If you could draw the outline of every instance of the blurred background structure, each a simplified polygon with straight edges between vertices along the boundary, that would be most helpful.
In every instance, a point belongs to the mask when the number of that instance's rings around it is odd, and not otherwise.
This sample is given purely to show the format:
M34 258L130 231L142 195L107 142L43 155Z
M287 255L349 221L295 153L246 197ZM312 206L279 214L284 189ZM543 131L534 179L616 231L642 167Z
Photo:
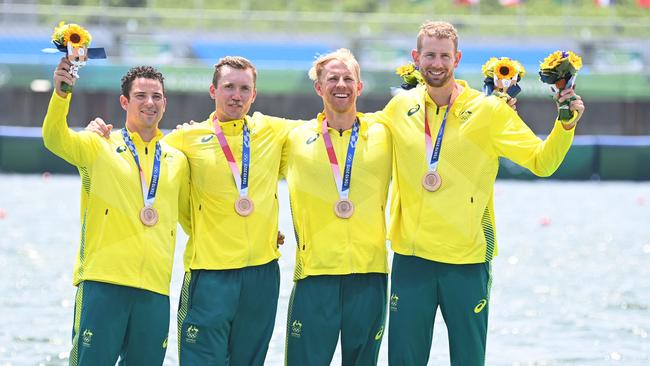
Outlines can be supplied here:
M0 158L0 171L39 171L45 163L36 161L30 168L24 161L11 163L16 151L28 149L23 141L16 142L16 137L39 133L13 127L40 127L52 89L52 72L62 54L47 54L40 50L51 46L50 36L55 25L62 20L83 25L93 34L93 46L107 48L108 60L92 60L81 70L69 119L70 126L84 126L93 116L101 116L121 127L123 114L118 102L120 78L130 66L149 64L159 67L165 76L168 107L162 126L170 129L179 122L204 119L214 107L207 92L215 62L224 55L241 55L251 59L258 69L258 96L253 109L264 113L292 118L311 118L322 108L320 100L312 90L307 71L315 57L340 47L351 48L361 64L365 90L359 101L360 110L369 112L382 108L390 98L390 89L402 83L394 68L409 61L419 25L426 20L448 20L458 28L463 56L457 75L479 90L482 84L481 65L490 57L506 56L519 60L527 70L519 100L519 112L537 134L548 133L555 108L548 85L541 83L537 76L540 61L556 49L572 50L581 55L585 64L577 79L578 92L587 100L587 112L576 133L581 134L569 156L580 163L556 174L560 178L650 179L650 139L642 137L650 134L650 0L375 0L0 0L0 127ZM615 174L603 174L603 161L630 143L636 147L623 160L631 169L622 171L620 157L614 159ZM500 176L530 176L511 165Z

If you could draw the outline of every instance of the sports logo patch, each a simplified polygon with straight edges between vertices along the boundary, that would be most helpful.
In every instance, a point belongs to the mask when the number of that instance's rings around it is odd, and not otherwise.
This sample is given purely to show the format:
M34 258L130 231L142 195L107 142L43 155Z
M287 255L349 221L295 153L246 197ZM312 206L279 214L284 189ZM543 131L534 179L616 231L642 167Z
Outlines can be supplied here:
M414 107L408 110L407 115L410 116L411 116L420 110L420 106L419 104Z

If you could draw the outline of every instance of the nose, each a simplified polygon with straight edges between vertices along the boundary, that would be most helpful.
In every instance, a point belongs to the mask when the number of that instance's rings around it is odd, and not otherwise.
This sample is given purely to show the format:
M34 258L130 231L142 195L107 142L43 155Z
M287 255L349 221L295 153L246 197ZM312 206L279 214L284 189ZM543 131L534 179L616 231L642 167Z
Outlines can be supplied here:
M441 63L439 57L432 57L429 62L430 66L435 67L439 67Z
M339 77L341 78L338 78L336 85L338 87L345 87L346 85L344 80L343 77Z

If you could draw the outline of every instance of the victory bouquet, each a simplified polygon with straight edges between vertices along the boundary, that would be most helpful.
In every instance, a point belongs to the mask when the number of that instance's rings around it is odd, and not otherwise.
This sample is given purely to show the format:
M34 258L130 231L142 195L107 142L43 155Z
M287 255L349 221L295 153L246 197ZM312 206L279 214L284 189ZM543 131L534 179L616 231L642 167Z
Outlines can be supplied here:
M582 67L582 58L571 51L557 51L547 56L540 65L539 75L542 82L553 85L560 91L574 86L577 71ZM562 121L567 121L571 119L572 113L569 108L569 104L572 99L562 102L559 106L559 112L558 119Z
M396 69L396 74L400 76L404 81L401 85L402 88L406 90L412 89L420 84L424 84L424 80L418 68L412 63L408 63L408 64L401 66Z
M513 98L522 90L517 83L525 76L525 69L518 61L505 57L496 58L492 56L482 67L482 72L485 77L483 89L486 95L495 95L506 100Z
M78 72L81 67L84 66L89 58L98 59L106 58L106 56L104 48L89 48L92 38L89 32L82 27L74 23L66 24L62 21L54 30L52 37L52 41L58 51L66 53L68 58L72 65L70 69L71 76L79 78ZM72 86L63 82L61 89L66 92L72 92Z

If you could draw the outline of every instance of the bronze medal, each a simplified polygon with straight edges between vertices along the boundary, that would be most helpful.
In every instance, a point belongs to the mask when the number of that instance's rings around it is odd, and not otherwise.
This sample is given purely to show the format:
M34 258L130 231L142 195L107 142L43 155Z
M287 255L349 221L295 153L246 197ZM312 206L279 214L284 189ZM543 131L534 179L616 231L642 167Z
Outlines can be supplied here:
M155 225L157 223L158 219L158 214L156 210L152 207L147 206L143 208L142 208L140 212L140 218L143 224L150 227Z
M254 206L253 202L250 198L246 197L240 197L235 203L235 211L241 216L246 216L250 215L253 211L254 210Z
M335 213L337 217L341 218L346 219L351 217L354 211L354 207L352 202L350 200L346 199L341 199L335 203L334 208Z
M437 191L440 187L442 183L441 177L440 176L437 171L427 171L429 172L425 173L422 179L422 184L424 188L428 191L432 192Z

